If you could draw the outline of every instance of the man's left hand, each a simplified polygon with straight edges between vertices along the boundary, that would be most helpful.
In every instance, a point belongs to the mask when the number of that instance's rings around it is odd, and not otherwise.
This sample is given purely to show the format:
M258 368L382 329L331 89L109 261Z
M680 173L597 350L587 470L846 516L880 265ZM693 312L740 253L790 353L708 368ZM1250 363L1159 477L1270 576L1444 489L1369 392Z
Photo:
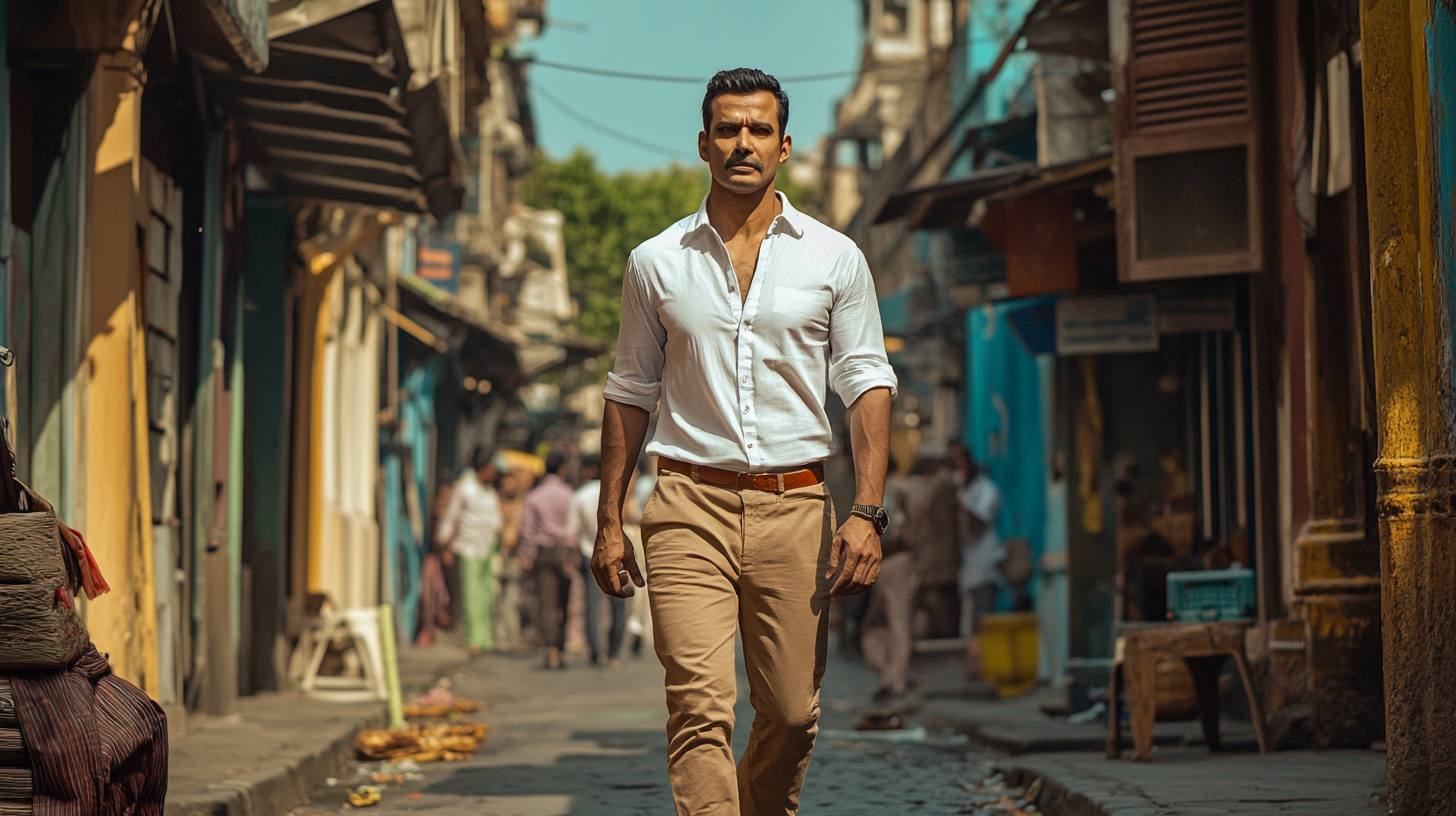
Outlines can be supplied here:
M880 539L872 522L859 516L851 516L838 530L832 542L828 569L824 578L831 579L842 563L843 570L829 593L834 597L863 593L875 584L879 576L882 557Z

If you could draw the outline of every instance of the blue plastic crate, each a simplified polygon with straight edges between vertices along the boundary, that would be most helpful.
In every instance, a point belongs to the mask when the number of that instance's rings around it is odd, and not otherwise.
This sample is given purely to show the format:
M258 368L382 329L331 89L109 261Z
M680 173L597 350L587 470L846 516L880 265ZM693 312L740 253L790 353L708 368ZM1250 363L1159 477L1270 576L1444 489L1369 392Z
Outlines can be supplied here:
M1256 615L1254 571L1250 569L1228 569L1174 572L1167 574L1167 606L1170 619L1180 622L1190 623L1248 619Z

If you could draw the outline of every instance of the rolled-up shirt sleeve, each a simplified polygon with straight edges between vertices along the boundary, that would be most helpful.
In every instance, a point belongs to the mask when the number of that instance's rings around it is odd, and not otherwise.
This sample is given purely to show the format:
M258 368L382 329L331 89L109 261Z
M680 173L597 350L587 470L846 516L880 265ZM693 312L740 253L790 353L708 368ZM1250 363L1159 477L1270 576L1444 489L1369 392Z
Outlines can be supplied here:
M605 398L619 403L636 406L650 412L656 409L659 400L667 334L654 305L648 285L634 258L629 256L623 278L621 323L614 367L608 376L604 391Z
M851 406L864 393L877 387L888 387L893 395L897 393L898 379L887 359L879 308L870 271L862 253L857 250L848 262L852 267L846 271L846 285L836 296L831 310L830 331L829 383L847 407Z

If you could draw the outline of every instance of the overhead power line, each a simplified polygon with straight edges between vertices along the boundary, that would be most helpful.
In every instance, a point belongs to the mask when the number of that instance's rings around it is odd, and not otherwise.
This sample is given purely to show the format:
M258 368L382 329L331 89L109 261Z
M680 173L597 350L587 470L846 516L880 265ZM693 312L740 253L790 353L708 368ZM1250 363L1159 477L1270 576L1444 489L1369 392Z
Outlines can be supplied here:
M709 77L693 77L652 74L573 65L525 57L522 62L554 69L591 75L656 82L705 85ZM786 84L844 78L856 75L857 71L842 71L826 73L783 77L778 77L779 81Z
M531 87L544 100L573 120L606 136L643 149L674 159L687 159L691 156L686 152L645 140L619 130L611 126L596 120L578 111L545 89L540 83L536 81Z

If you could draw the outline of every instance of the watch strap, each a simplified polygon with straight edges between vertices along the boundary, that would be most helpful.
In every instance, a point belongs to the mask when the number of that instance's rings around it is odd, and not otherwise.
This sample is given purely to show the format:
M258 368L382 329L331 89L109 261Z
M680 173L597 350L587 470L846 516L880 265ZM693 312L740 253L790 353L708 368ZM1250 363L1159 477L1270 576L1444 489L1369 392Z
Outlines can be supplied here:
M855 504L851 508L850 513L870 521L875 526L877 533L883 533L888 526L888 511L879 506Z

